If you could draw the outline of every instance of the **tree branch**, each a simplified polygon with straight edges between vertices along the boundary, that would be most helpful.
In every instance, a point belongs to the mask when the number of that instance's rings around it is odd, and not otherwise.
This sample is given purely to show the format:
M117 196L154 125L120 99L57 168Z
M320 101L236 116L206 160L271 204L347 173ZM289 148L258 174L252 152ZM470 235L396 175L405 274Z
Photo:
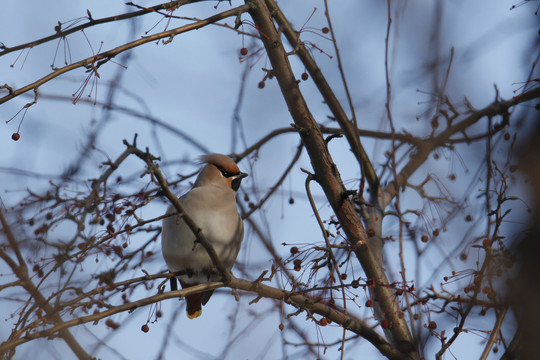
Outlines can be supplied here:
M228 17L235 16L247 11L249 6L243 5L209 17L200 21L173 29L144 37L90 57L57 69L53 72L30 84L18 89L9 91L9 93L0 99L0 104L4 103L30 90L35 89L47 82L65 73L81 67L87 68L93 66L97 61L99 65L110 60L119 54L131 49L142 45L146 43L156 41L164 38L168 38L172 39L175 35L186 32L202 28L208 25Z
M362 266L368 278L379 284L388 282L381 263L377 262L367 243L367 234L352 202L345 196L346 190L343 184L336 166L333 162L321 132L318 126L310 112L296 81L278 32L271 19L271 13L262 0L245 0L252 6L249 12L258 27L275 75L289 110L310 157L315 179L321 186L340 223ZM403 319L403 314L394 300L392 292L384 286L375 286L374 291L375 300L382 306L385 319L390 325L394 344L404 355L413 358L418 358L412 338L406 323ZM276 7L271 10L276 11Z

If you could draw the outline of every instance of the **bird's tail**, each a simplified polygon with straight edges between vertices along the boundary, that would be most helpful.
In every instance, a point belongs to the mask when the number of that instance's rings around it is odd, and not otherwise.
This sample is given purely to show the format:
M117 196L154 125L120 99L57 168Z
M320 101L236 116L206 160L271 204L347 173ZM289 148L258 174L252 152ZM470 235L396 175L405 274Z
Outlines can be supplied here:
M202 313L202 298L204 294L205 293L200 293L196 294L185 296L186 300L186 309L188 318L193 319L199 317Z

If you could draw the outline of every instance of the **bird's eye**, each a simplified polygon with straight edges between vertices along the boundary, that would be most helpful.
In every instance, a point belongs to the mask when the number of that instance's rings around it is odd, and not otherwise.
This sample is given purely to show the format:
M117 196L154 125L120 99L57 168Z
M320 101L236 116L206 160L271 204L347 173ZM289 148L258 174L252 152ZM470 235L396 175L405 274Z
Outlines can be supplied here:
M227 177L231 177L235 175L235 174L232 173L219 166L217 166L217 167L223 176L229 178Z

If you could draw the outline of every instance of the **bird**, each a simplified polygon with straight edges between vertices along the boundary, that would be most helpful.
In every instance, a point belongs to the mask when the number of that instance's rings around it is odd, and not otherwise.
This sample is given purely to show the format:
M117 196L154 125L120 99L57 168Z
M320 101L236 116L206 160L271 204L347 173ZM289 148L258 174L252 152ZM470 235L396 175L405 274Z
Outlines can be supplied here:
M221 154L215 153L201 156L200 161L204 164L191 190L180 197L179 201L187 214L199 228L207 240L214 248L221 262L227 271L231 270L238 255L244 235L244 227L242 218L238 211L236 201L236 195L242 180L249 175L240 171L237 164L228 156ZM173 205L170 205L166 213L167 217L162 221L162 254L170 272L184 272L184 274L171 278L171 290L177 290L176 278L178 279L183 289L205 283L223 280L202 244L195 243L196 237ZM186 309L188 318L193 319L199 317L202 312L202 305L206 305L214 290L210 290L205 292L186 296Z

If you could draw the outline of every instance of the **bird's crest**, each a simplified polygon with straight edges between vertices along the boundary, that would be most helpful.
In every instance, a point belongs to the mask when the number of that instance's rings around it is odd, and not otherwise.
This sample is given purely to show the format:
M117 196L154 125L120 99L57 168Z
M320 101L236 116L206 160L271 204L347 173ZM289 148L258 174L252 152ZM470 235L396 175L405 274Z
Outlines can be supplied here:
M229 174L239 174L240 170L236 163L229 157L225 155L221 154L214 153L212 154L204 155L200 157L201 162L215 165L219 168L226 170Z

